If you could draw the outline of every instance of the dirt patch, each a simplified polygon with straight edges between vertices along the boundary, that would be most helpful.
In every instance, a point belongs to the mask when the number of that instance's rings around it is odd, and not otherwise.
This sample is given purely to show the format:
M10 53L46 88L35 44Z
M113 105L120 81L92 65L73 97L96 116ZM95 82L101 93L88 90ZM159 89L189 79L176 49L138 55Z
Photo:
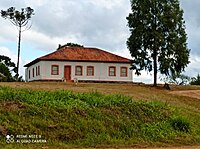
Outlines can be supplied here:
M25 108L25 106L17 102L9 101L5 102L1 102L0 104L0 108L1 108L7 111L17 111Z
M0 125L0 134L1 134L5 136L7 133L7 131L5 127Z
M200 90L186 90L182 91L173 91L170 93L179 95L183 96L192 97L193 98L200 99Z

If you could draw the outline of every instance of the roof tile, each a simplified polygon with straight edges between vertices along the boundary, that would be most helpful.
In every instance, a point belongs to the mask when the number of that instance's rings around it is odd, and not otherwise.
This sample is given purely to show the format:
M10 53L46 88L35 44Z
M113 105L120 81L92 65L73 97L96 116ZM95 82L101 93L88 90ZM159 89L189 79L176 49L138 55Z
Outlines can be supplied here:
M25 67L28 67L37 62L42 60L49 61L47 60L51 61L55 60L56 61L83 61L102 62L107 62L126 63L130 63L130 59L125 58L111 53L97 48L79 47L69 47L65 46L67 47L63 47L51 53L36 59L33 61L25 65Z

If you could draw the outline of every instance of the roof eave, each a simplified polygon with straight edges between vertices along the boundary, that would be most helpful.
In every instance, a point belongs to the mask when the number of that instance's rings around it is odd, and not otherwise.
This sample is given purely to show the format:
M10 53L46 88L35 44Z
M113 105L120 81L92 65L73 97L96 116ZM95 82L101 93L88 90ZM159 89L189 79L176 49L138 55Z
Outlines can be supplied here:
M23 66L26 67L31 67L29 66L33 65L38 62L42 60L38 59L36 59L34 60L29 63Z

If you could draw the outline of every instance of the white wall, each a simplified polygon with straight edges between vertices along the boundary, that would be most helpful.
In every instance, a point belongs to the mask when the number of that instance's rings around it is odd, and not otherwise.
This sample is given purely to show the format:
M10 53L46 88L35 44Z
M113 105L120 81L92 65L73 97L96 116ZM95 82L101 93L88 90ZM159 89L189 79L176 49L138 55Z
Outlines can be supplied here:
M41 70L45 68L44 63L43 62L39 62L35 64L27 68L26 67L25 74L25 80L28 81L41 80L43 71ZM40 75L37 75L36 77L36 67L37 67L40 66ZM34 67L34 78L33 75L33 71L32 73L33 69ZM30 79L29 76L29 69L30 71Z
M27 81L42 80L61 80L64 76L64 66L66 65L70 65L71 67L71 78L73 81L75 77L76 78L79 80L91 80L110 81L128 81L132 82L133 80L132 76L132 72L133 71L129 70L130 66L130 64L116 63L105 63L85 62L69 62L51 61L41 61L27 68L26 74L27 72L28 74L29 70L31 70L30 79L28 77L29 75L27 74ZM59 75L51 75L51 66L54 65L59 65ZM84 67L83 68L83 75L81 76L76 76L75 73L75 66L78 66L76 65ZM121 77L120 74L120 67L127 67L128 69L128 76L126 77ZM87 76L87 66L94 66L94 76ZM115 66L116 68L116 76L109 76L109 66ZM36 76L36 67L39 66L40 66L40 75L38 76ZM32 71L33 67L35 71L35 77L32 76Z

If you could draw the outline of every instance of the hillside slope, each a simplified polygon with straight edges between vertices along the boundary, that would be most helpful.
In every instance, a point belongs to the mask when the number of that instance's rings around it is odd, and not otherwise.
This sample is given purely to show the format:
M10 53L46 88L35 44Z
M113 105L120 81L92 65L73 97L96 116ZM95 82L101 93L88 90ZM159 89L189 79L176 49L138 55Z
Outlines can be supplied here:
M117 94L111 95L104 95L95 91L88 93L74 93L70 91L59 90L57 91L42 91L30 89L19 89L0 86L0 130L1 136L0 140L1 144L4 148L30 148L41 147L56 148L79 147L109 147L124 146L128 147L133 146L154 146L199 144L200 132L198 129L200 125L200 114L192 111L185 111L186 106L185 105L177 107L164 102L158 101L160 96L157 96L158 100L154 101L137 101L130 97ZM6 138L4 137L8 134L14 136L14 143L6 143ZM146 90L148 94L148 89L142 88L142 90ZM191 108L192 104L187 108Z

